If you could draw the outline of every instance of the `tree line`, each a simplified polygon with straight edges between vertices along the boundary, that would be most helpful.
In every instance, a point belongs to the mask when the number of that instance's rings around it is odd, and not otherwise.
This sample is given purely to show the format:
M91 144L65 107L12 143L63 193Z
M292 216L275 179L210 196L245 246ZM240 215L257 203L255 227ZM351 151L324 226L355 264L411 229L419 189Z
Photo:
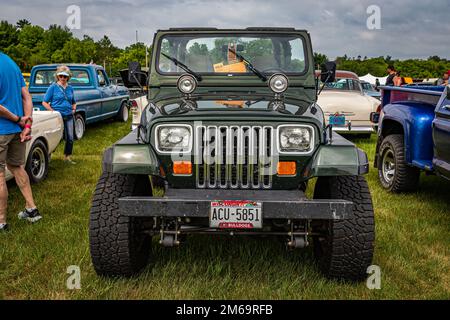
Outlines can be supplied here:
M144 43L135 43L123 49L114 45L106 35L96 42L92 37L85 35L80 39L74 36L68 28L57 25L50 25L47 30L37 25L33 25L28 21L23 19L14 24L4 21L0 21L0 50L12 57L24 72L29 72L34 65L48 63L88 63L92 62L103 66L113 76L117 76L119 70L127 67L129 61L138 61L145 67L146 47ZM431 56L427 59L411 59L403 60L393 59L389 56L381 56L373 58L361 57L349 57L345 55L336 59L338 69L352 71L360 76L370 73L375 76L381 77L386 75L386 69L388 65L393 65L404 76L420 79L441 77L444 72L450 69L450 60L444 59L437 56ZM327 55L320 53L314 53L316 66L328 60ZM147 47L149 55L151 54L151 46Z
M400 74L405 77L410 77L414 79L439 78L443 76L444 72L450 71L450 60L438 57L439 56L431 56L427 59L412 59L402 60L394 59L390 56L382 56L371 58L357 56L359 57L349 57L346 55L336 58L337 69L342 70L354 71L359 77L369 73L377 77L382 77L387 75L386 69L389 65L393 65ZM319 53L315 53L315 63L318 65L328 60L327 56Z
M146 48L145 44L139 42L122 49L114 45L106 35L96 42L91 36L84 35L82 39L76 38L68 28L57 25L50 25L47 30L37 25L33 25L28 21L23 19L19 21L15 25L4 21L0 21L0 50L9 55L19 66L23 72L29 72L34 65L49 63L95 63L104 66L107 71L112 75L118 75L119 70L127 67L129 61L138 61L145 67L145 60ZM151 47L147 47L149 54L151 54Z

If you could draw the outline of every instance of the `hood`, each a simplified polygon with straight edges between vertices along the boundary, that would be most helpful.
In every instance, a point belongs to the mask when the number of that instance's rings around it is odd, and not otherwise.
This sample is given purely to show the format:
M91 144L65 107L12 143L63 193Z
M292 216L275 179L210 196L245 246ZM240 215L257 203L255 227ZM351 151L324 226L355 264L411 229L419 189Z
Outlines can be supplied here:
M247 120L252 121L259 120L263 121L279 119L289 121L307 121L314 122L319 125L323 124L323 114L320 108L316 108L314 104L308 101L288 99L283 99L275 100L273 95L262 95L240 96L238 97L230 95L200 95L189 98L191 99L177 97L172 99L166 99L153 103L149 108L148 114L152 121L169 121L176 117L177 119L184 118L188 121L205 119L217 121L226 118L235 121Z
M59 112L47 111L33 111L33 123L44 122L48 120L54 119L57 118L61 118L61 116Z

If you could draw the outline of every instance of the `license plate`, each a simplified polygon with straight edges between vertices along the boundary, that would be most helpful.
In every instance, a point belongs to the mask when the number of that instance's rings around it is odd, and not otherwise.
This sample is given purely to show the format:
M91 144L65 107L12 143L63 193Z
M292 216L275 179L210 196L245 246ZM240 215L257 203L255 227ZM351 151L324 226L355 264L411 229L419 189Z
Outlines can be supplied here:
M346 120L345 115L330 115L329 118L329 124L335 126L345 126L346 122Z
M243 200L219 200L211 202L210 213L210 228L231 229L247 229L262 228L262 203L253 201Z

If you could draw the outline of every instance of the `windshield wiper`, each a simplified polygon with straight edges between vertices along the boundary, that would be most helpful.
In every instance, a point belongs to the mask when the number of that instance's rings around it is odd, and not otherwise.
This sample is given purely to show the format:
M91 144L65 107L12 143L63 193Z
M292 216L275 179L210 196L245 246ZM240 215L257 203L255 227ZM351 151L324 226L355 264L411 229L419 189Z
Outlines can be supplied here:
M175 65L176 66L181 68L185 71L191 74L199 81L203 80L202 79L202 78L199 74L192 70L187 66L175 58L168 55L162 52L161 53L162 55L173 62Z
M264 75L254 67L252 63L244 57L233 50L229 48L228 49L231 53L235 54L237 58L238 58L243 62L244 62L249 69L251 71L256 75L263 81L265 82L267 81L267 77Z

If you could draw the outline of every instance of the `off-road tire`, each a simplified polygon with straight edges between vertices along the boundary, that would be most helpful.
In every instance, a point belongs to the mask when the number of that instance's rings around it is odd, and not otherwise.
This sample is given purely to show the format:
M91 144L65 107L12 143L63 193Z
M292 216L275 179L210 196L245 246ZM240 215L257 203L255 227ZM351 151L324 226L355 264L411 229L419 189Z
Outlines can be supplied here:
M118 199L127 196L151 196L151 187L147 176L103 173L97 184L92 203L90 214L90 224L89 229L90 249L93 266L97 274L105 276L132 276L142 269L147 263L150 255L151 245L151 237L143 231L148 221L144 219L122 216L118 209Z
M378 165L377 163L379 180L383 188L391 192L395 193L415 191L418 186L420 175L420 169L408 165L405 160L404 136L400 134L392 134L394 135L389 135L383 139L380 145L379 152ZM395 165L395 173L392 181L389 181L384 178L383 171L383 161L385 153L390 150L393 154Z
M366 180L363 176L341 176L337 177L319 177L315 186L314 199L338 199L352 201L354 206L347 219L341 220L313 221L313 232L320 232L322 236L313 237L314 253L320 269L328 278L349 281L361 281L367 277L367 268L371 265L372 261L374 248L375 230L374 214L371 196Z

